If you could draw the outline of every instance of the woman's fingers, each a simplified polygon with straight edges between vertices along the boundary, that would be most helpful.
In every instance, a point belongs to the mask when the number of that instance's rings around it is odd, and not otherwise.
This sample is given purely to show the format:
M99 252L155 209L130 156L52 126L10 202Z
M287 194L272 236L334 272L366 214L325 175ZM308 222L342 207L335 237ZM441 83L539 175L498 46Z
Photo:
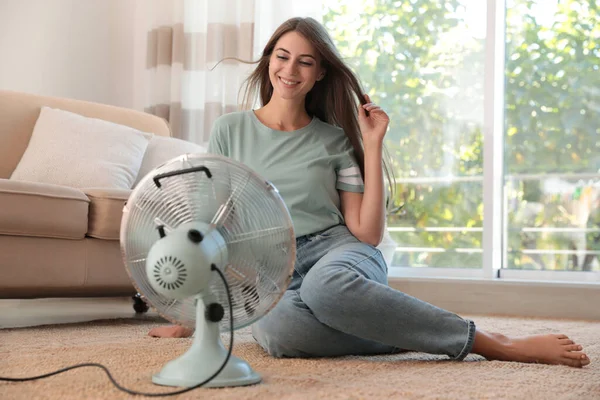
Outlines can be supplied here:
M362 108L369 112L381 110L381 107L378 106L373 103L368 103L370 104L364 104Z
M361 106L364 108L366 108L370 106L374 105L374 103L369 102Z

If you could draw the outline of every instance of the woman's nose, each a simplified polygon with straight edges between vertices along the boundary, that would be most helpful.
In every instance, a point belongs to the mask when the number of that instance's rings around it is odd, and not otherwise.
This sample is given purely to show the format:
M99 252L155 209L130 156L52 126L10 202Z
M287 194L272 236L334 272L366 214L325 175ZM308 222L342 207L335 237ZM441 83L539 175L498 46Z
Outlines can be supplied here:
M297 66L295 62L291 62L286 65L286 72L290 74L291 75L296 75L297 73Z

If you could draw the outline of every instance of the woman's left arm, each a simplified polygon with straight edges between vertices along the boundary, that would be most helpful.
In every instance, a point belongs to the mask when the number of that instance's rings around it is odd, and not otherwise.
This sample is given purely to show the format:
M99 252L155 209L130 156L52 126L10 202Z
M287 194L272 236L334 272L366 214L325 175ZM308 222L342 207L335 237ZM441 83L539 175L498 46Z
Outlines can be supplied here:
M369 97L365 95L368 104L359 106L358 116L360 129L363 137L364 153L364 193L357 193L345 191L340 191L341 210L348 228L360 241L376 246L380 243L383 237L385 222L385 193L382 166L383 140L389 124L389 117L382 109L371 102ZM368 117L365 111L369 112Z

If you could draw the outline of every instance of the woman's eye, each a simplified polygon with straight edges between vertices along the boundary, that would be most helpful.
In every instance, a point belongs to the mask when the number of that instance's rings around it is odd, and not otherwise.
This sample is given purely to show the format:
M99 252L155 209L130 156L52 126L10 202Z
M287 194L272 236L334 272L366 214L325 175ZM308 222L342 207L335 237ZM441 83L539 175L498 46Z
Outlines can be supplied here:
M298 62L302 65L307 66L311 66L314 65L310 62L302 61ZM277 54L277 59L282 60L288 60L288 58L284 56L278 55Z

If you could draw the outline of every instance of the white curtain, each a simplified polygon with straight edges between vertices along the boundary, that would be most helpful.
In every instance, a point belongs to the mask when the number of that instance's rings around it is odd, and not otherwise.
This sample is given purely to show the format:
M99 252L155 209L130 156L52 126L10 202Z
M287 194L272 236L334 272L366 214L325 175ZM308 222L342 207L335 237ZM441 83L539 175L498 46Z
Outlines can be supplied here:
M225 57L236 57L246 60L252 60L254 28L254 0L139 0L136 6L136 29L139 35L136 44L136 51L142 51L145 62L144 73L135 71L144 77L137 80L136 98L144 110L162 117L169 121L174 136L201 144L207 143L212 124L218 116L238 109L238 92L252 66L230 61L223 62L211 71L216 64Z
M255 13L254 18L255 22L254 39L254 53L255 57L260 56L264 47L271 36L278 26L286 20L293 17L311 17L322 23L322 0L255 0Z

